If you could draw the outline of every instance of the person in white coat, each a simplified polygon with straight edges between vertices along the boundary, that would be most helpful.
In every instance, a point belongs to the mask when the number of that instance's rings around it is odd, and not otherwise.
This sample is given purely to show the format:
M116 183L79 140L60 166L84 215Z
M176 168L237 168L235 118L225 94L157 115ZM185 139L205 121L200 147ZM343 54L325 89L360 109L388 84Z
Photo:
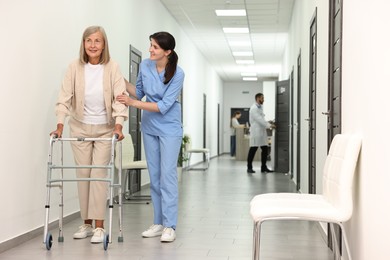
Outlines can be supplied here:
M267 129L275 128L276 126L266 121L265 116L262 105L264 101L264 96L261 92L255 95L255 103L251 107L249 112L250 128L250 148L248 153L247 162L247 173L256 173L253 169L253 160L259 146L262 149L261 154L261 172L274 172L268 168L266 164L268 153L268 142Z

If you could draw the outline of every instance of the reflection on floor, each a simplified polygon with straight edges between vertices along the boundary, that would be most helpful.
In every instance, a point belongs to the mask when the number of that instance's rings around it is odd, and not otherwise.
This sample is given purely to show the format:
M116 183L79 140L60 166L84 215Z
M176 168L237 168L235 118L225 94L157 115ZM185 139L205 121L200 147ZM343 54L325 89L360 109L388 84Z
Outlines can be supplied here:
M50 259L54 260L67 259L75 260L88 259L98 260L102 259L159 260L250 260L252 251L252 222L249 213L249 203L253 196L257 194L271 192L295 192L295 186L288 176L282 173L260 173L260 166L254 163L256 174L246 174L246 161L237 161L229 156L225 155L212 159L208 171L183 171L179 184L180 192L179 216L176 241L172 243L161 243L159 238L141 238L141 232L152 224L153 213L151 204L124 204L124 243L117 242L118 230L116 210L114 208L113 235L113 242L108 246L108 250L104 252L102 244L90 244L89 239L79 240L72 239L72 235L82 221L76 220L64 226L64 243L57 243L57 230L52 230L53 238L53 245L51 250L47 252L40 236L0 254L0 260L37 260ZM261 260L332 260L332 254L322 237L316 224L302 221L274 221L263 224L261 255Z

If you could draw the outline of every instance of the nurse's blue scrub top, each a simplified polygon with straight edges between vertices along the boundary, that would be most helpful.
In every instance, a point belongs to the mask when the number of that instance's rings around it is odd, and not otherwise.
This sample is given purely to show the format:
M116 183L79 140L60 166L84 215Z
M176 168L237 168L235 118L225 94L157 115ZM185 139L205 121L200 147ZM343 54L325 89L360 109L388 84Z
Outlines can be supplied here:
M146 95L146 102L153 102L157 103L160 112L152 112L144 110L142 112L141 131L148 134L158 136L182 136L183 134L181 119L181 105L177 99L183 86L184 76L184 72L178 65L174 75L170 81L166 84L163 83L165 70L158 74L156 66L156 62L149 59L146 59L141 62L139 73L136 84L136 94L138 99L142 99Z

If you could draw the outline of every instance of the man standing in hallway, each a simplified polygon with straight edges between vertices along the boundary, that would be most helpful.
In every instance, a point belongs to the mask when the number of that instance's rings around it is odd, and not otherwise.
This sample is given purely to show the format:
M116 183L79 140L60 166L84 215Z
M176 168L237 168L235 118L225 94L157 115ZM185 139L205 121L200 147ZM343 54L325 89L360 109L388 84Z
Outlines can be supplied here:
M266 164L268 153L268 143L267 128L275 128L275 125L270 123L265 120L265 115L263 109L264 95L261 93L257 93L255 96L255 103L251 107L249 112L250 128L250 148L248 153L247 162L247 173L255 173L252 163L257 150L260 145L261 149L261 172L274 172L268 168Z

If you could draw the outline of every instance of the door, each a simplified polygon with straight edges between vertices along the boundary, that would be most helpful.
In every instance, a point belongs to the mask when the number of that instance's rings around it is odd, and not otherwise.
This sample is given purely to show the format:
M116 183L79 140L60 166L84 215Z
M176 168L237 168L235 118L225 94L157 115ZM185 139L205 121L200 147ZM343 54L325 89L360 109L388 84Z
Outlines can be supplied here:
M308 120L309 124L309 187L309 193L314 194L316 193L316 98L317 94L316 83L316 74L317 65L316 67L317 53L317 8L311 21L310 31L310 35L309 72L309 116Z
M141 134L140 130L141 112L140 110L133 107L129 107L129 133L132 139L134 147L134 160L141 160ZM139 65L142 59L142 53L135 48L130 44L129 71L129 82L135 85L139 71ZM128 189L134 191L140 191L141 187L141 174L140 170L136 170L135 174L130 174L129 177L132 178L129 182L129 186L132 184L132 186Z
M237 108L231 108L230 119L228 120L231 120L231 118L235 112L240 112L241 114L241 116L238 120L239 123L242 124L249 124L249 112L250 108L241 108L235 107Z
M276 92L276 107L275 116L276 120L275 143L275 171L277 172L288 173L289 171L290 133L290 85L290 80L285 80L276 82L277 91Z
M301 122L301 54L299 51L299 55L297 59L297 114L296 133L296 176L297 185L296 187L298 192L300 190L301 182L301 159L300 155L301 145L300 128Z
M329 77L328 84L329 84L328 91L328 111L322 113L328 117L328 125L327 123L328 131L328 150L330 147L331 141L335 135L341 133L341 114L342 88L341 84L342 66L342 0L329 0L329 22L330 26L329 41ZM338 225L334 225L337 240L340 247L340 251L341 253L342 241L342 232ZM328 243L329 247L332 248L332 237L328 235ZM328 234L330 233L330 227L328 224Z
M335 135L341 133L341 72L342 72L341 68L342 36L341 38L342 28L342 19L341 0L330 0L330 36L329 43L330 41L329 52L330 52L329 59L329 84L328 111L323 113L328 116L328 147L329 149L332 140Z
M203 94L203 146L204 148L208 147L206 145L206 124L207 120L206 115L207 115L206 110L207 109L206 105L207 101L207 97L206 94ZM206 159L206 155L207 154L203 153L203 160L205 163Z
M294 68L293 68L290 75L290 94L291 92L290 99L290 112L291 110L290 117L290 122L289 126L290 130L290 168L289 166L290 172L290 178L293 179L294 177L294 148L293 150L294 144L294 130L295 126L293 122L294 122L294 114L293 110L294 106L294 100L293 96L294 90Z
M217 154L219 157L220 153L220 133L221 129L220 124L221 123L220 120L220 113L221 113L220 109L220 105L218 102L217 107L217 135L218 133L217 142Z

